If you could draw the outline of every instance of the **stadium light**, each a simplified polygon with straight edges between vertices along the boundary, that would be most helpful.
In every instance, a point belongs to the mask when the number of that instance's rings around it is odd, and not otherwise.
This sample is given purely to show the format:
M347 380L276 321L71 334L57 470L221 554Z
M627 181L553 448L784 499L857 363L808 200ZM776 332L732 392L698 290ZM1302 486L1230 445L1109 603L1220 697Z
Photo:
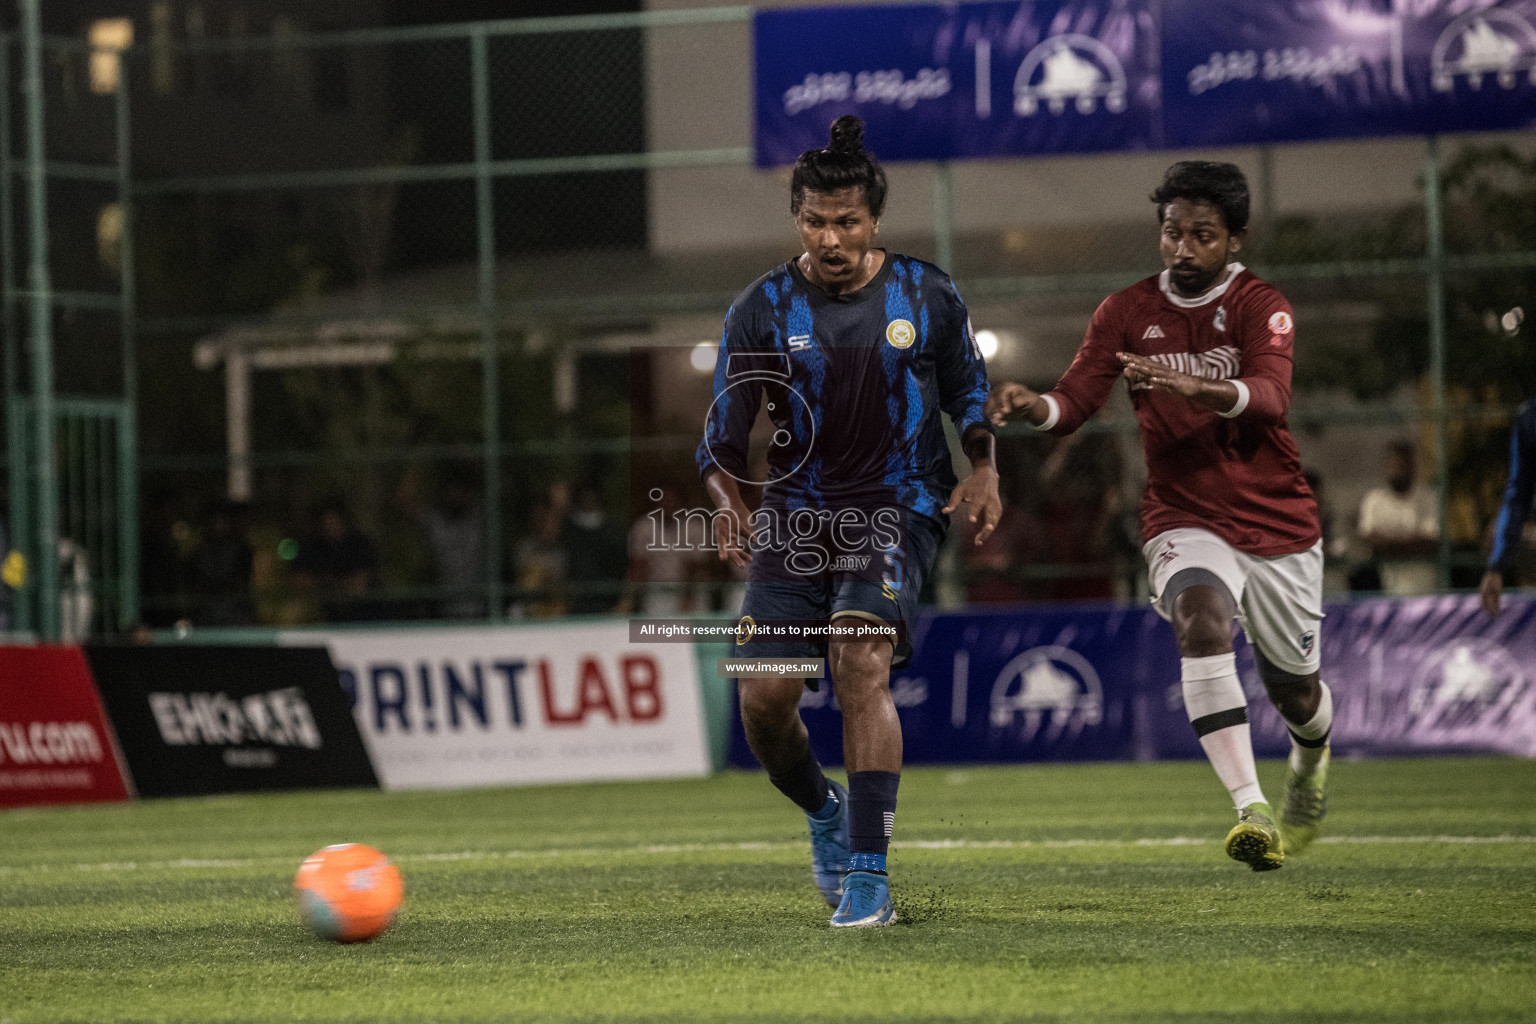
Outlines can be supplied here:
M705 341L696 344L692 349L690 355L690 361L693 368L701 373L709 373L713 371L717 362L718 346L715 342Z
M134 39L134 29L132 19L125 17L97 19L88 28L88 41L92 49L89 60L89 76L91 91L96 94L107 95L116 92L121 79L121 66L120 53L132 47Z
M993 359L999 350L1000 340L998 333L991 330L981 330L976 332L975 336L977 344L984 359L989 360Z

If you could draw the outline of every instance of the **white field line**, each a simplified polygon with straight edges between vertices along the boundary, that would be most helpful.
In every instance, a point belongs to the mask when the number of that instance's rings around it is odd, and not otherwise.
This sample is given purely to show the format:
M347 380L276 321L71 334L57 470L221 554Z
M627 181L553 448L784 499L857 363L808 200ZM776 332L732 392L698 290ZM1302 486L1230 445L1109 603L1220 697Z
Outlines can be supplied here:
M730 852L790 852L804 850L805 842L773 842L650 844L622 847L553 848L532 850L468 851L408 854L392 858L401 863L473 862L488 861L553 860L572 857L613 857ZM892 848L918 850L1032 850L1118 848L1158 848L1219 845L1218 839L1188 837L1126 839L1004 840L976 840L958 839L893 841ZM111 873L150 870L244 868L297 863L294 858L267 857L236 859L192 859L0 866L0 875L22 872L74 871ZM1430 836L1321 836L1316 843L1330 845L1487 845L1536 844L1536 835L1459 836L1438 835Z

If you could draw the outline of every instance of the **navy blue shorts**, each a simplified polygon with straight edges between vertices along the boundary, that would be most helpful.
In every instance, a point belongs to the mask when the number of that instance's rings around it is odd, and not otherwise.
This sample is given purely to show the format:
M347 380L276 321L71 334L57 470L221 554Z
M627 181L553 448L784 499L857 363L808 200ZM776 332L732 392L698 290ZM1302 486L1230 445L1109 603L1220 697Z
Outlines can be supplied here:
M820 531L800 530L795 542L781 547L760 547L755 540L733 657L747 658L824 658L827 654L826 640L766 639L759 635L744 639L751 628L768 623L826 623L847 618L864 619L896 626L898 633L891 667L902 667L911 655L910 635L915 622L919 594L934 565L945 534L946 525L930 517L903 509L889 526L865 531L860 544L858 527L837 519L839 512L800 510L819 519Z

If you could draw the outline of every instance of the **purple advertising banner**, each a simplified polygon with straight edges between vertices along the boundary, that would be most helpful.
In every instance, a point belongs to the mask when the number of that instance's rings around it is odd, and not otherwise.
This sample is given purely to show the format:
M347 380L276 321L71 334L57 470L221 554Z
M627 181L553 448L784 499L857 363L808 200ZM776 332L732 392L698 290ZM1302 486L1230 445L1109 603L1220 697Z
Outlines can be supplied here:
M1536 127L1536 0L1017 0L1010 2L841 6L762 11L754 17L754 135L759 166L791 165L803 150L825 147L830 121L850 112L865 119L870 148L886 160L933 160L1251 144L1281 141Z
M1168 145L1175 147L1526 127L1536 123L1536 0L1508 0L1387 5L1377 0L1172 0L1163 8L1162 113Z
M803 150L825 147L830 121L850 112L864 118L871 149L885 160L920 160L1152 148L1157 146L1157 52L1151 8L1145 0L1018 0L938 5L888 5L761 11L754 16L756 159L760 166L792 164Z
M919 625L911 664L893 675L893 694L902 722L908 763L1010 762L1200 757L1202 752L1184 711L1178 657L1171 628L1149 608L1015 606L1007 609L926 615ZM1379 599L1329 604L1321 635L1322 674L1335 695L1334 749L1345 755L1390 755L1482 751L1536 758L1536 600L1511 597L1498 620L1488 620L1474 595L1408 599ZM1238 638L1238 669L1248 696L1255 748L1261 756L1281 756L1290 748L1285 727L1264 694L1249 646ZM806 691L801 707L817 756L826 764L841 764L841 716L825 680L817 692ZM756 766L736 718L730 761L742 767Z

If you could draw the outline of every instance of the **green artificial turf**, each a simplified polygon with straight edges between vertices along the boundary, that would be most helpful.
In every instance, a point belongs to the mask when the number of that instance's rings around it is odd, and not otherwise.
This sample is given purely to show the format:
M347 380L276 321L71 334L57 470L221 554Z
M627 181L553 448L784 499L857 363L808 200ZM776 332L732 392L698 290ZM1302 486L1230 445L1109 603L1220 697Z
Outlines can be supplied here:
M1334 762L1329 839L1275 873L1255 874L1223 857L1224 795L1204 763L912 769L904 776L891 866L901 924L885 929L833 932L810 881L803 818L758 775L733 774L697 781L438 793L337 792L213 798L0 813L0 1024L46 1021L208 1020L827 1021L1393 1021L1531 1020L1536 1011L1536 874L1536 763L1501 759ZM300 860L319 845L363 841L387 851L403 870L408 893L397 927L372 944L344 947L317 940L299 926L289 887ZM1278 801L1281 765L1265 764L1264 777Z

